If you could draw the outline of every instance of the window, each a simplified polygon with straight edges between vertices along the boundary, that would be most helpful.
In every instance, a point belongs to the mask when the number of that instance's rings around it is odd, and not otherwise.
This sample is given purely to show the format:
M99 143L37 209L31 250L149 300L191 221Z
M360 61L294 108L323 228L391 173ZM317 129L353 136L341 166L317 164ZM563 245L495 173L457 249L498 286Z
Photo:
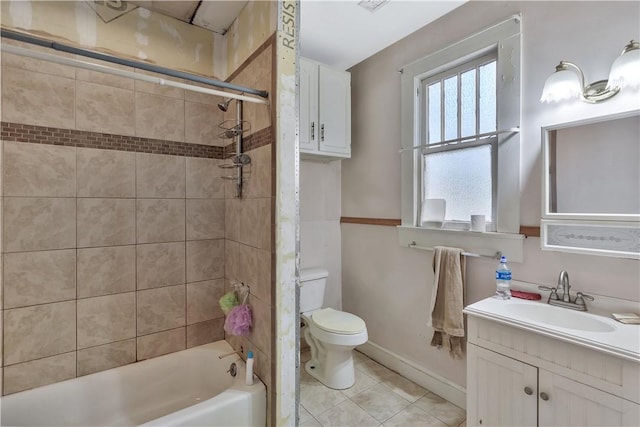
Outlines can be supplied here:
M520 215L520 92L521 16L515 15L506 20L403 67L401 81L401 174L402 224L399 229L400 245L431 247L438 245L459 245L467 250L485 253L492 249L513 253L522 249L522 236L518 235ZM422 204L425 199L446 199L446 211L442 228L433 227L432 223L422 226ZM481 235L467 231L471 214L485 214L489 232Z
M496 72L496 53L492 53L467 62L462 65L428 77L421 81L419 94L422 120L421 125L421 176L420 180L422 199L443 199L447 202L443 228L467 229L471 214L485 214L488 230L495 231L493 219L495 215L496 175L496 161L498 153L498 136L490 133L497 131ZM428 219L421 211L421 225Z

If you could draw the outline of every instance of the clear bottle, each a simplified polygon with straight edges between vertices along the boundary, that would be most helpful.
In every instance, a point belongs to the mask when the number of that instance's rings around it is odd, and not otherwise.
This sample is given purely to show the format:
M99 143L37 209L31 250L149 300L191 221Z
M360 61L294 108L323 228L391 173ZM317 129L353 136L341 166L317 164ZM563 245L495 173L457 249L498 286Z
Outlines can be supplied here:
M500 263L496 270L496 291L495 298L500 299L506 300L511 298L510 284L511 280L511 271L507 265L507 258L503 255L500 260Z

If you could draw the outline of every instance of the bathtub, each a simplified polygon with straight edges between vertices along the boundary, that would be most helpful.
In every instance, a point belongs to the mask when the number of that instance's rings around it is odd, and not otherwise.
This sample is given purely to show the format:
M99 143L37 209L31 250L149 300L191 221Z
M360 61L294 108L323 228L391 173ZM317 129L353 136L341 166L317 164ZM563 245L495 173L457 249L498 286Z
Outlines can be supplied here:
M0 399L0 421L3 426L202 426L264 426L266 422L266 388L255 375L253 386L245 386L245 364L237 354L219 360L218 355L234 351L225 340L81 377L5 396ZM233 362L239 370L234 378L227 372Z

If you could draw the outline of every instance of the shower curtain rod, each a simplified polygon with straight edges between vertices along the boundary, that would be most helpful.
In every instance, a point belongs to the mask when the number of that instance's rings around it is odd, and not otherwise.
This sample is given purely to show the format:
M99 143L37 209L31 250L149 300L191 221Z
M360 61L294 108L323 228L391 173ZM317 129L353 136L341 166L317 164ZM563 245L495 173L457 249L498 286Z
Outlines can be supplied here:
M162 85L171 86L193 91L242 100L250 102L266 104L266 100L261 98L268 98L268 92L203 77L150 64L125 59L73 47L7 30L1 28L0 36L5 38L45 47L63 52L75 54L104 61L145 70L225 89L241 92L241 95L172 81L156 77L147 76L96 64L34 51L9 45L1 44L2 51L58 63L146 81ZM246 94L255 95L261 97L257 98L244 95Z

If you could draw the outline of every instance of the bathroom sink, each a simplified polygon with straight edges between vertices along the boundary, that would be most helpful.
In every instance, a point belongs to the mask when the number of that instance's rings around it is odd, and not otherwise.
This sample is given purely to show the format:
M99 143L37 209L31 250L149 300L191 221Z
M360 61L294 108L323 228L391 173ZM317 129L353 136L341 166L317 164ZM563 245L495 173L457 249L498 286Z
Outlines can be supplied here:
M555 307L540 303L534 304L510 304L505 307L507 312L513 316L523 318L527 320L535 322L563 328L591 332L612 332L616 329L605 321L599 320L596 316L559 307Z

